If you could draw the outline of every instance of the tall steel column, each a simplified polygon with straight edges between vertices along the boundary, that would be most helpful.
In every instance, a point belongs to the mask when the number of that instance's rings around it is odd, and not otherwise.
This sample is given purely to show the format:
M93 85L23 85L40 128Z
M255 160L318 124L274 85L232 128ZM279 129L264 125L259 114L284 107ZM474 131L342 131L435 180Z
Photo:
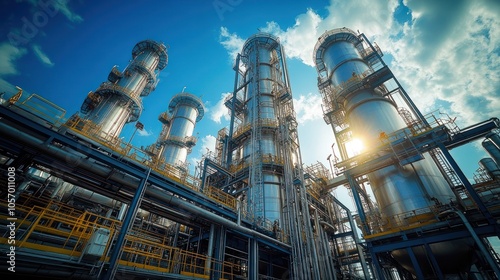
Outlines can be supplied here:
M270 230L276 226L284 231L283 236L289 236L292 245L291 266L291 274L298 279L320 279L319 263L313 236L303 172L297 130L298 125L295 114L284 51L278 39L270 34L258 33L247 39L237 60L242 62L234 67L237 72L236 82L238 82L238 72L242 76L231 99L226 101L239 123L231 122L235 127L231 142L229 154L233 160L227 160L242 166L248 166L248 187L242 201L247 216L256 226ZM239 88L243 89L243 94L237 94Z
M142 111L142 104L141 97L148 96L157 86L159 72L166 67L168 58L165 45L151 40L145 40L136 44L132 51L132 57L133 59L122 73L114 66L108 76L108 81L102 83L95 92L90 92L81 107L81 113L85 115L85 118L93 123L99 128L98 132L99 136L107 138L118 137L126 123L137 121Z
M398 112L398 105L393 99L388 85L384 84L392 75L385 64L376 70L372 65L381 64L380 53L368 44L365 36L346 28L341 28L325 32L319 39L315 47L314 58L319 76L318 85L323 96L323 105L325 109L325 118L331 123L341 154L342 160L347 161L353 157L345 144L355 138L362 141L366 147L385 155L392 154L391 150L382 148L387 142L387 135L395 135L390 141L390 148L398 139L404 141L404 132L400 139L397 133L403 132L407 127L405 120ZM446 204L455 199L453 191L429 153L417 153L414 157L402 160L395 156L394 164L368 173L368 178L383 221L388 221L388 226L378 225L384 230L390 229L390 224L397 220L427 213L437 204ZM463 267L469 265L473 247L467 239L430 245L433 254L440 260L448 259L451 264L455 262ZM406 268L412 271L412 267L407 250L398 250L391 253ZM443 271L448 272L456 271L456 268L443 266ZM426 259L425 252L419 252L418 259ZM358 203L358 212L363 212L362 205ZM424 267L425 273L431 273L429 267ZM421 272L413 270L416 275ZM425 125L425 120L419 120ZM418 119L420 114L415 114Z
M257 223L262 225L265 221L272 222L276 221L281 222L281 211L282 207L280 185L282 181L282 175L263 169L262 161L264 157L270 159L279 155L276 141L277 133L277 119L275 109L274 92L284 87L283 78L275 75L273 60L276 60L280 45L276 38L269 35L258 34L251 37L244 43L241 60L246 67L245 81L251 81L246 88L245 97L246 109L241 126L252 126L251 136L244 141L241 146L241 157L250 167L250 188L247 199L248 212L252 213Z
M193 94L182 92L173 97L169 104L169 111L161 114L159 118L162 122L164 127L157 141L157 146L160 146L158 156L163 159L166 163L176 166L186 168L186 159L192 148L198 140L192 135L196 124L203 118L205 110L201 100Z
M380 135L387 135L407 127L405 122L398 112L397 104L387 97L383 86L372 87L363 85L359 77L365 77L375 72L363 56L362 41L353 31L344 28L328 32L321 36L316 47L316 63L318 72L325 72L331 88L331 102L336 106L342 108L345 113L344 125L349 128L354 138L358 138L368 147L382 146ZM398 164L368 174L373 191L383 217L389 217L414 211L419 211L435 204L435 198L442 203L447 203L455 197L450 187L432 160L424 159L402 166ZM431 158L424 154L423 158Z

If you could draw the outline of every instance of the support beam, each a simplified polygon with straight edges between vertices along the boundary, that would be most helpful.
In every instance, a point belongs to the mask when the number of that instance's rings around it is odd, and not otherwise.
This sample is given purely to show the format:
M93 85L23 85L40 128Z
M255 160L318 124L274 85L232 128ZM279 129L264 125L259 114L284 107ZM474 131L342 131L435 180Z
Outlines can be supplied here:
M349 223L352 230L352 236L355 242L356 247L359 257L360 262L362 267L365 278L369 277L370 273L368 269L363 250L362 251L361 241L359 237L356 229L357 227L354 221L353 217L349 208L348 208L340 202L337 198L333 197L333 199L339 206L345 210L348 216ZM353 177L347 176L348 179L350 183L352 183L350 178L352 178ZM358 214L359 213L363 212L364 215L364 213L361 207L361 210L358 210ZM355 190L353 190L354 194ZM359 195L358 198L359 200Z
M249 241L249 259L248 270L249 276L248 280L257 280L259 279L258 274L259 276L259 246L257 240L250 238Z
M125 238L127 233L131 228L135 219L144 195L151 170L151 168L149 168L144 176L141 180L141 182L134 196L122 225L121 229L116 242L115 242L113 251L112 251L109 263L109 267L102 280L114 279L116 273L118 268L118 263L120 259L123 252L123 246L125 242Z
M439 266L439 264L436 259L428 243L426 243L425 245L424 243L425 250L434 270L435 274L438 278L438 280L444 280L443 275Z
M460 168L443 143L438 143L438 146L449 163L459 178L462 182L468 193L478 207L480 211L488 221L489 225L496 225L498 231L498 224L484 204L480 197L470 183L465 175Z

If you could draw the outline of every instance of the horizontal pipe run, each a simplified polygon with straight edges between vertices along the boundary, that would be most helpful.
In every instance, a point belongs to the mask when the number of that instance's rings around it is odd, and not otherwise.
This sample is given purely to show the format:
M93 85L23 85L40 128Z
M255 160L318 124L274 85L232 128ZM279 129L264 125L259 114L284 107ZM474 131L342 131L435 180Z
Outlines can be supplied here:
M111 168L92 163L89 159L78 156L62 149L51 145L47 145L44 141L33 136L18 130L0 121L0 132L5 138L18 141L31 147L36 147L41 151L59 160L67 162L78 162L78 168L83 169L99 176L105 177L131 188L137 188L139 184L139 180L135 177L127 176L124 174L113 172ZM279 246L284 248L290 251L291 246L266 235L260 233L251 229L246 228L195 205L187 201L167 193L157 188L148 187L146 192L147 196L155 197L168 205L175 206L188 211L190 213L199 215L204 218L215 223L223 225L238 232L258 238Z

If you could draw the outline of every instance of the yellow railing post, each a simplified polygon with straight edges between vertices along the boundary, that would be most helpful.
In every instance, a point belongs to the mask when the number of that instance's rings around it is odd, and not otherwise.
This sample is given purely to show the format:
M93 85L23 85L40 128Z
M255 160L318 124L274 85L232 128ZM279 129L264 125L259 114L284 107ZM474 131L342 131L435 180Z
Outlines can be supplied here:
M21 246L27 241L29 237L33 232L34 230L41 220L45 213L46 209L43 209L39 214L36 220L31 224L30 228L21 242L20 241L19 247L23 247Z

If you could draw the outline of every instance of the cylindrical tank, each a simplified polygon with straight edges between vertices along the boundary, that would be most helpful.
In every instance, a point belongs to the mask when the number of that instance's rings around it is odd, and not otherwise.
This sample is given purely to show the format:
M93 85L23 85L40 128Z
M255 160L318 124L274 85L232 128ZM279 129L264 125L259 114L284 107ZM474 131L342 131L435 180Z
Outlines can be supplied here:
M484 148L491 157L497 164L498 165L500 165L500 150L491 140L487 139L482 142L483 149Z
M242 52L242 61L246 67L244 81L250 81L246 89L245 97L246 109L243 118L242 126L248 125L252 127L252 136L246 139L242 144L242 157L251 167L260 170L253 170L253 180L261 175L261 182L251 182L247 203L249 210L257 220L272 222L282 220L281 211L282 207L280 185L282 181L282 176L271 171L263 169L261 164L251 162L254 154L258 154L262 157L274 158L278 155L276 142L277 126L272 125L277 123L274 94L285 86L281 76L276 74L279 70L276 65L283 65L275 62L279 59L278 53L280 44L277 38L269 34L260 33L252 36L245 42Z
M160 71L166 67L167 61L167 54L165 45L156 42L151 40L145 40L136 44L132 51L133 60L131 62L122 73L115 67L113 67L108 77L108 81L102 83L95 93L90 93L84 102L81 108L81 112L87 115L85 118L95 124L98 129L97 134L102 137L118 137L126 123L137 121L142 111L142 102L140 97L146 96L155 88L158 81L157 77Z
M192 137L196 123L202 119L204 115L204 107L201 100L197 97L187 92L181 92L173 97L169 104L169 114L171 114L168 124L163 123L168 127L168 133L163 133L159 136L158 143L163 146L162 155L166 163L180 167L185 167L187 156L190 152L192 147L196 144L196 138Z
M443 176L428 154L424 154L425 159L404 166L394 165L373 172L368 175L377 202L383 216L389 218L408 213L415 210L420 211L435 204L434 199L446 204L455 197L451 189ZM366 146L378 146L381 142L379 138L381 132L388 134L407 127L405 123L399 114L395 103L389 99L384 97L382 92L376 88L362 88L344 92L336 98L345 111L345 119L355 137L362 139ZM333 88L353 82L353 77L360 77L374 72L361 55L357 47L362 43L356 34L347 29L341 29L336 32L325 33L316 47L317 52L316 59L317 63L324 63L319 67L325 67Z
M369 53L364 48L360 36L346 28L328 31L320 37L315 49L315 59L320 81L329 81L329 99L345 112L345 122L351 130L353 136L362 140L365 146L374 147L381 145L380 135L384 133L388 135L407 126L398 112L396 104L390 99L385 97L379 87L368 86L360 82L375 71L363 56ZM397 164L377 170L368 174L372 189L383 218L390 220L396 217L400 218L411 215L412 211L419 214L431 211L429 207L435 205L436 200L445 205L456 198L449 185L428 153L423 153L424 159L409 164L401 165ZM457 241L433 244L432 249L435 256L441 260L445 259L451 263L455 263L452 258L470 259L472 252L468 242ZM393 256L412 272L412 268L406 265L407 255L405 250L393 251ZM424 274L432 273L432 268L424 264L425 254L416 252ZM453 267L442 267L443 272L450 273ZM461 246L460 251L453 251L454 245Z
M500 179L500 169L499 167L492 158L482 158L479 162L479 164L486 172L492 179Z
M493 131L492 131L486 135L486 138L493 142L500 150L500 135L497 133Z

